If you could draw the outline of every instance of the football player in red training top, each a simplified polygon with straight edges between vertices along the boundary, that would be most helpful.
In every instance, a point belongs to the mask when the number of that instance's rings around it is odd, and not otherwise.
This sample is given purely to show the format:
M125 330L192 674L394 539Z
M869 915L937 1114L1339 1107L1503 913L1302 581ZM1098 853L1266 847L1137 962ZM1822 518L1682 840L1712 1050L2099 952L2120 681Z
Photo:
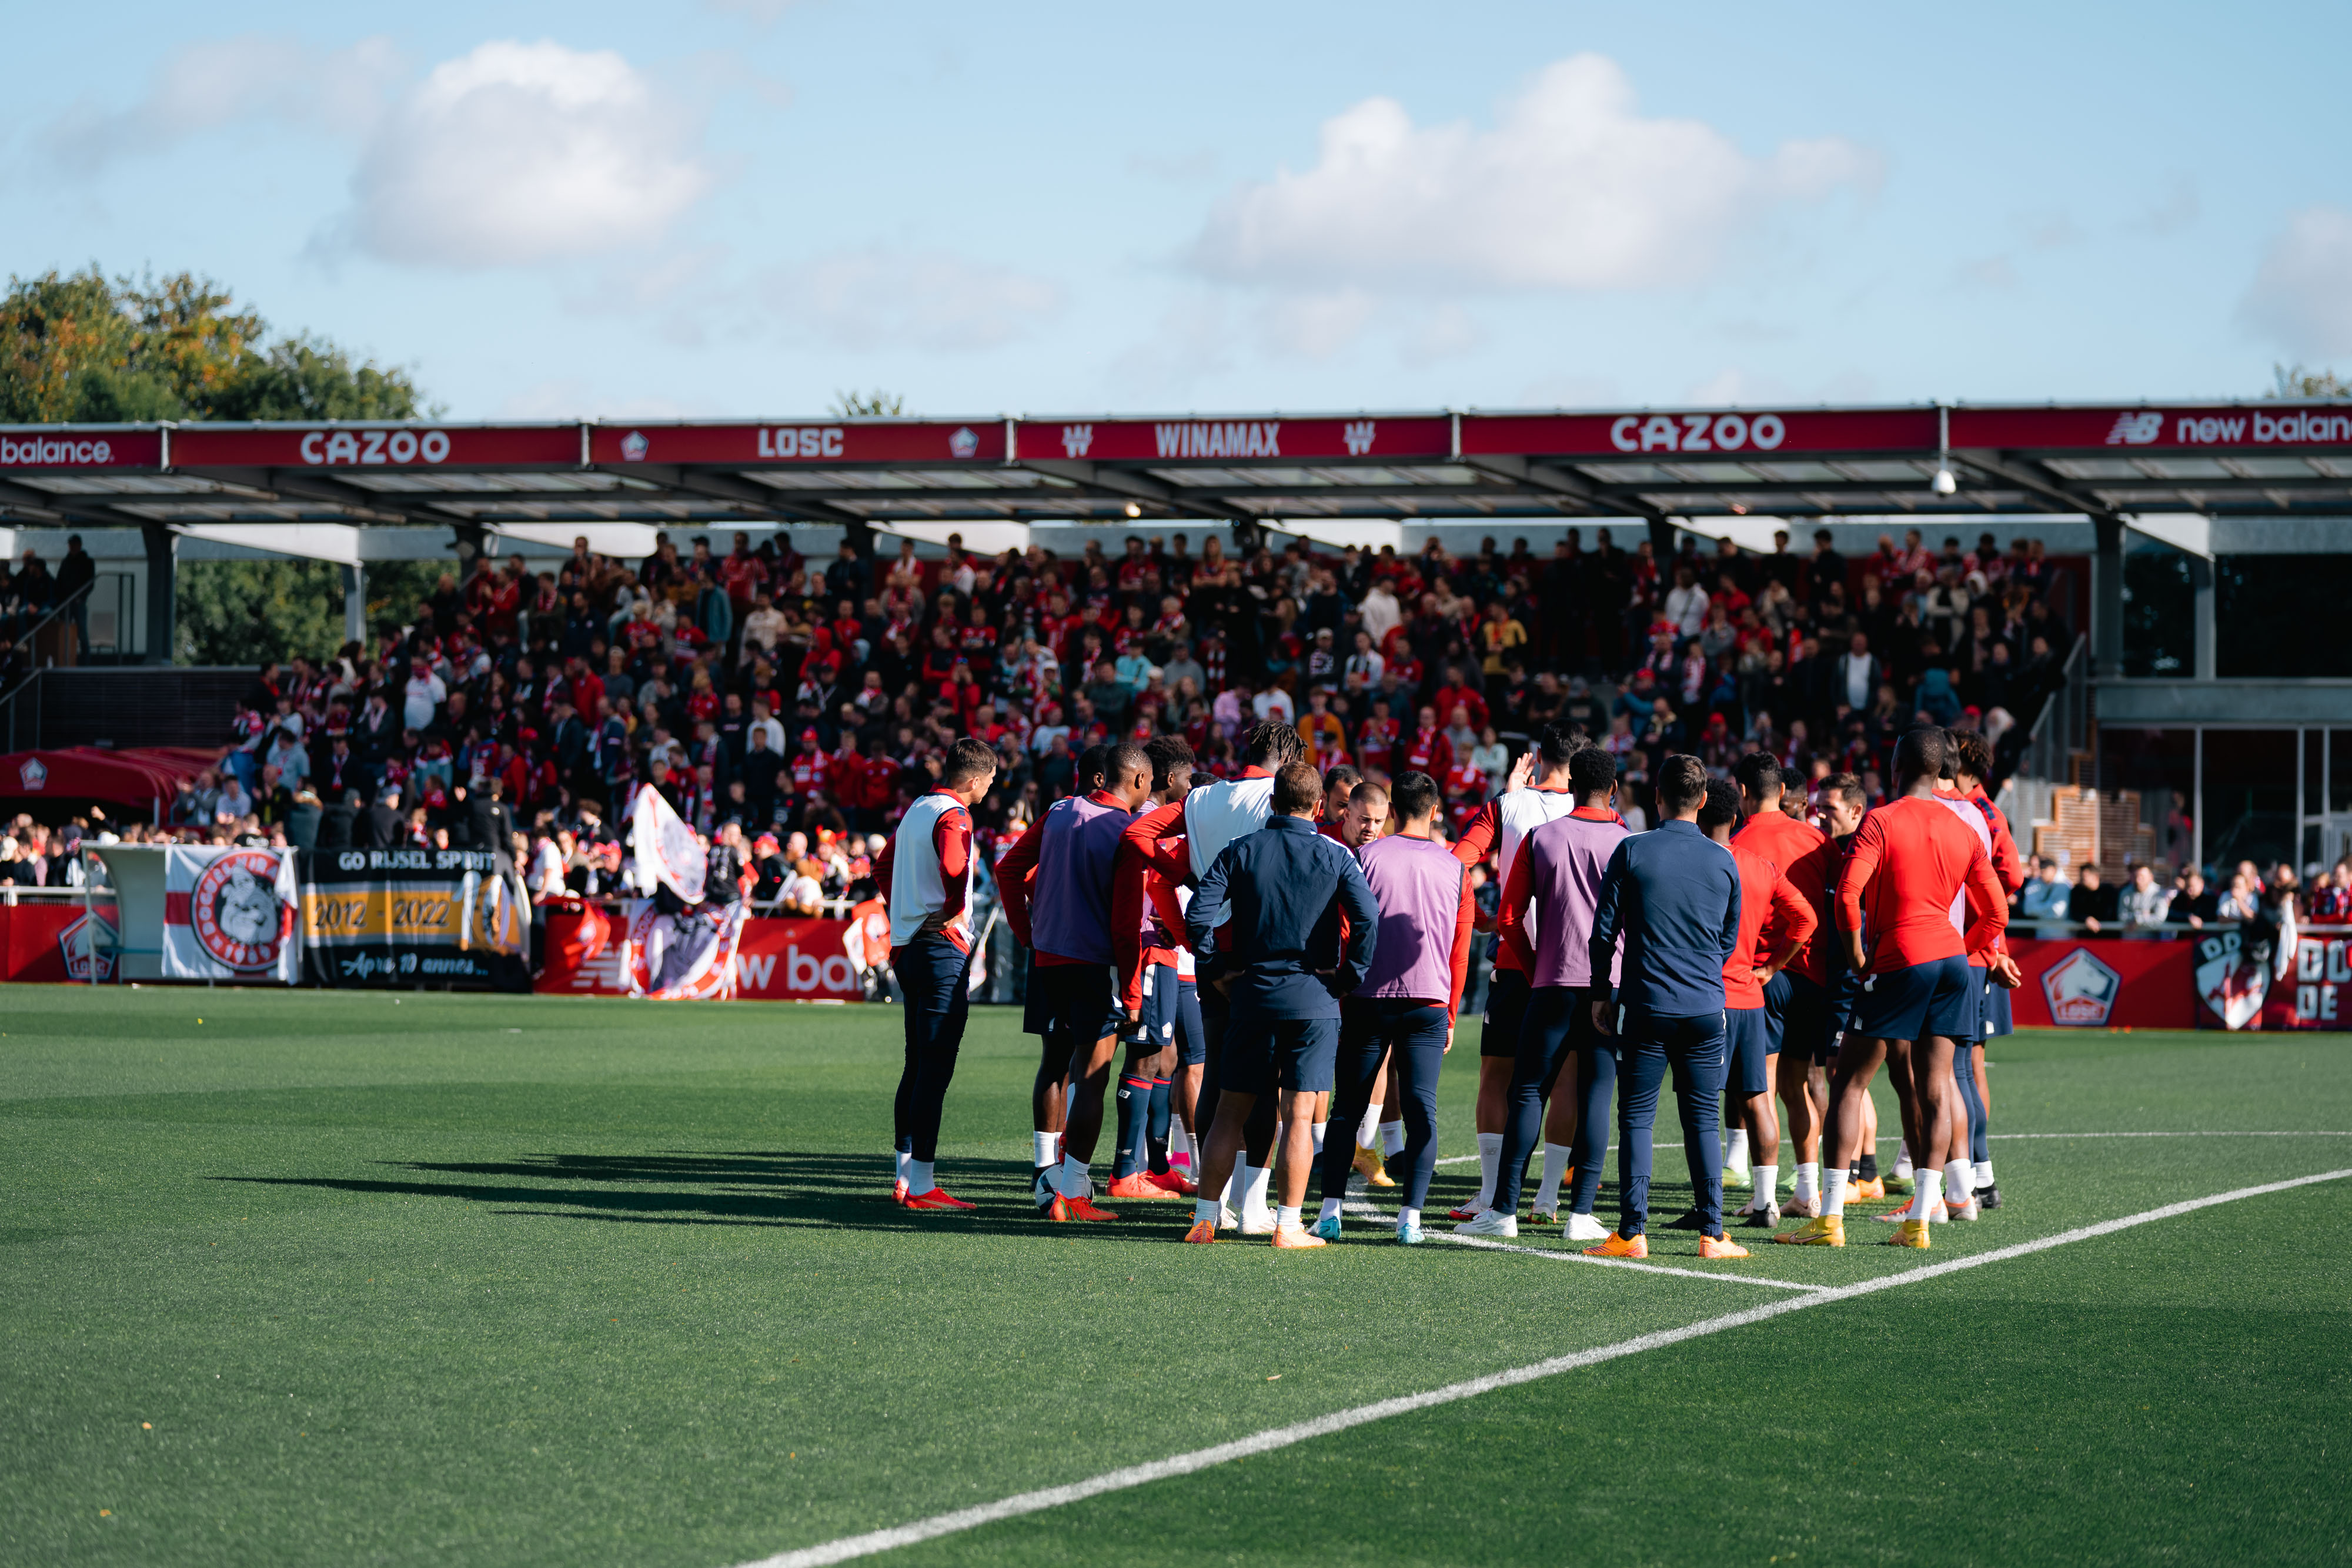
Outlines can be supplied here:
M1711 780L1697 821L1702 831L1732 852L1742 885L1738 942L1724 968L1727 1054L1727 1095L1752 1144L1757 1193L1747 1212L1749 1226L1767 1229L1778 1223L1779 1208L1773 1198L1778 1154L1778 1122L1771 1104L1776 1042L1770 1037L1767 991L1811 936L1819 921L1812 904L1769 858L1735 839L1741 797L1739 787L1727 780ZM1675 1223L1676 1228L1696 1228L1696 1211ZM1733 1145L1748 1141L1734 1134Z
M1840 857L1824 831L1786 812L1786 779L1779 763L1760 751L1741 758L1736 768L1746 819L1735 836L1735 849L1746 848L1770 861L1815 912L1814 929L1764 988L1765 1019L1780 1098L1787 1109L1796 1177L1789 1211L1805 1218L1819 1214L1822 1117L1811 1091L1811 1074L1835 1056L1838 1030L1832 1015L1832 974L1834 935L1830 917L1832 867ZM1777 1208L1777 1158L1751 1160L1752 1195L1747 1213ZM1753 1134L1744 1127L1735 1132L1727 1159L1727 1182ZM1769 956L1759 950L1754 962L1768 965Z
M1833 1088L1837 1149L1831 1152L1822 1216L1775 1240L1801 1244L1843 1246L1844 1173L1861 1122L1859 1104L1891 1041L1906 1041L1919 1121L1927 1127L1941 1126L1950 1085L1954 1040L1971 1035L1976 1007L1967 955L1989 953L2006 925L2007 905L1984 844L1936 798L1947 747L1943 731L1928 727L1911 730L1897 742L1894 761L1896 797L1865 815L1838 882L1836 914L1852 967L1864 977L1837 1066ZM1938 1194L1937 1183L1919 1181L1911 1214L1887 1239L1893 1245L1924 1249L1929 1246L1928 1212ZM1953 928L1952 904L1964 894L1970 921L1965 934Z

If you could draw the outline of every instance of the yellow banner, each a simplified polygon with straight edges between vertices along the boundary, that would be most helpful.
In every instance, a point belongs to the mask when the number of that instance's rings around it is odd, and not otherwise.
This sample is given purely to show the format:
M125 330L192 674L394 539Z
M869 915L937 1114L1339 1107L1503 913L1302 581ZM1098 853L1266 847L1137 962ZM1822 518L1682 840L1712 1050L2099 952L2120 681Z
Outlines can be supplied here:
M523 932L511 900L499 897L495 881L482 883L469 921L460 885L365 885L345 889L313 886L303 889L301 918L305 940L311 945L398 942L447 945L520 952Z

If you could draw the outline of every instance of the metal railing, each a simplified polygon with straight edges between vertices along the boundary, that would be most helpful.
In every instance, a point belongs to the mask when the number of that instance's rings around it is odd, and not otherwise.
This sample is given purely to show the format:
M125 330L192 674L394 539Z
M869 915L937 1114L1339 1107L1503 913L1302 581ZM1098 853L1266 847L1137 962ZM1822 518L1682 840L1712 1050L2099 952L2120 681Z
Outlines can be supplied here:
M81 622L72 615L76 606L86 606L96 586L96 579L65 596L21 632L5 659L0 661L0 734L5 734L0 751L12 752L38 745L37 695L34 699L34 718L26 729L30 737L26 747L18 745L20 698L37 688L41 674L58 665L55 648L44 654L40 645L47 632L51 641L70 630L78 639ZM87 650L77 643L64 662L64 667L73 667Z
M2011 777L2050 784L2068 782L2068 762L2073 753L2087 748L2091 712L2090 664L2087 635L2077 637L2063 667L2059 685L2047 697L2031 729Z

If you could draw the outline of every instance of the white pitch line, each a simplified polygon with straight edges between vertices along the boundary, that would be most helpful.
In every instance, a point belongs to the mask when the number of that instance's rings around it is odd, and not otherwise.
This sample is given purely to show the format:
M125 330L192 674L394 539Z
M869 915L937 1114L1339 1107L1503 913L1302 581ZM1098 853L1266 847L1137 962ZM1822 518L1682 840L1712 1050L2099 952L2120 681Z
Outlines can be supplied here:
M1104 1473L1089 1479L772 1555L740 1568L820 1568L1202 1470L1394 1416L1445 1405L1762 1322L1785 1314L2021 1257L2231 1202L2352 1177L2349 1167L2192 1199L1997 1249L1800 1296L1784 1297L1749 1309L1428 1390L1347 1409L1215 1446Z
M2332 1131L2209 1131L2144 1132L2033 1133L1987 1134L1989 1140L2048 1140L2119 1138L2243 1137L2352 1137L2352 1132Z
M1727 1273L1714 1273L1625 1259L1594 1258L1579 1251L1533 1248L1489 1239L1432 1231L1428 1239L1475 1248L1520 1253L1549 1259L1609 1268L1686 1277L1721 1283L1752 1284L1795 1291L1820 1292L1830 1288L1771 1279Z
M2352 1131L2172 1131L1987 1134L1989 1140L2053 1140L2120 1138L2260 1137L2352 1137ZM1433 1163L1440 1166L1473 1163L1483 1157L1475 1154L1441 1158ZM1662 1143L1652 1145L1656 1150L1681 1148L1685 1145ZM1901 1142L1898 1135L1886 1135L1875 1140L1880 1144ZM1613 1152L1616 1146L1612 1144L1608 1152Z

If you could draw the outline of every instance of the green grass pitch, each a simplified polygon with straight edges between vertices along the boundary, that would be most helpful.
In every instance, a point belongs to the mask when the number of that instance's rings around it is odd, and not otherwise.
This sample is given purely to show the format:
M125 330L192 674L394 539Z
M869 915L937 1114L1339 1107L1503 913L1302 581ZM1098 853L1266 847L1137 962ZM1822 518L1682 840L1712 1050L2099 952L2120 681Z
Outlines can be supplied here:
M1369 1221L1321 1253L1180 1247L1184 1205L1124 1204L1117 1225L1048 1227L1025 1207L1030 1042L1008 1009L976 1013L950 1104L940 1174L977 1216L908 1216L887 1200L889 1105L900 1051L896 1010L493 998L6 988L0 1011L0 1563L603 1565L722 1568L1786 1298L1742 1277L1844 1285L2247 1186L2352 1167L2352 1136L2006 1138L1993 1147L2007 1207L1979 1225L1937 1227L1935 1252L1768 1249L1696 1280L1440 1245L1398 1249ZM905 1563L2327 1563L2352 1559L2352 1180L2291 1189L1784 1316L898 1551ZM2336 1037L2049 1033L1997 1043L1990 1072L1997 1134L2352 1131L2352 1057ZM1446 1069L1441 1155L1470 1153L1475 1029ZM1660 1218L1683 1206L1679 1154L1661 1155ZM1433 1211L1471 1190L1475 1166L1442 1166ZM1665 1233L1654 1261L1698 1268L1692 1236Z

